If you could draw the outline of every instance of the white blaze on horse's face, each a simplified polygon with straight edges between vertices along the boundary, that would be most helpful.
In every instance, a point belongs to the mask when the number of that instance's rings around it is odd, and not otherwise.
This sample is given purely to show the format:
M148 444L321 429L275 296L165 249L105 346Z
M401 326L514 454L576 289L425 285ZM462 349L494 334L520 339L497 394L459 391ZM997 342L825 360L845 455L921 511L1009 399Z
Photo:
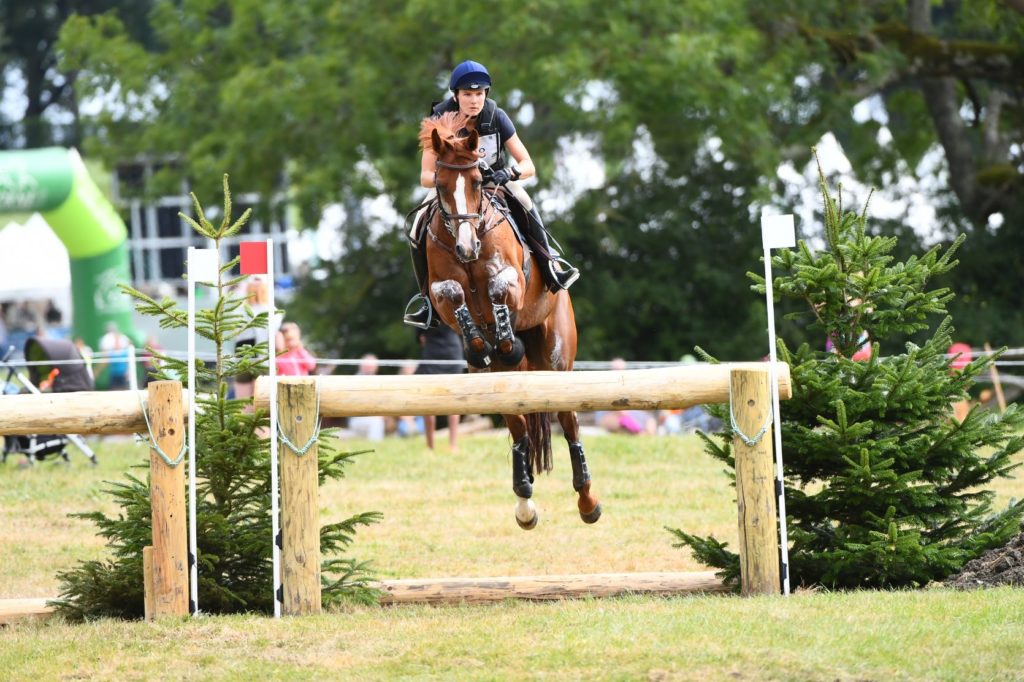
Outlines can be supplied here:
M479 252L480 245L473 224L466 220L459 220L456 236L456 253L462 261L467 262L475 259ZM465 173L458 173L453 194L456 206L456 214L470 214L469 208L469 186L467 185Z

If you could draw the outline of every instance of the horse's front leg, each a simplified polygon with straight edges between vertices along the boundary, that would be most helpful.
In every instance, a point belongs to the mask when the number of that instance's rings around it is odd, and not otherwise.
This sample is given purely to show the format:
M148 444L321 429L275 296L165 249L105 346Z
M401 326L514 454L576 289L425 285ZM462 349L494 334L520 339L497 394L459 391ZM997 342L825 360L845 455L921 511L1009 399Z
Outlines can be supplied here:
M522 276L519 270L503 262L498 255L488 263L488 292L492 305L495 322L495 344L498 360L507 367L514 367L520 364L525 353L524 343L514 335L514 315L521 308L523 296Z
M518 525L525 530L532 530L537 524L539 517L536 507L532 500L534 478L530 462L530 441L527 431L527 418L521 415L503 415L513 440L512 452L513 478L513 490L517 498L517 503L515 509L515 515Z
M583 446L579 439L579 429L576 413L571 411L557 413L558 418L568 443L573 476L573 486L578 495L578 509L583 522L590 524L594 523L601 517L602 509L597 497L591 490L591 476L589 472L584 454Z
M487 369L490 365L493 348L474 321L466 303L464 291L461 284L455 280L443 280L431 284L431 293L438 311L442 318L455 320L461 332L467 362L476 369Z

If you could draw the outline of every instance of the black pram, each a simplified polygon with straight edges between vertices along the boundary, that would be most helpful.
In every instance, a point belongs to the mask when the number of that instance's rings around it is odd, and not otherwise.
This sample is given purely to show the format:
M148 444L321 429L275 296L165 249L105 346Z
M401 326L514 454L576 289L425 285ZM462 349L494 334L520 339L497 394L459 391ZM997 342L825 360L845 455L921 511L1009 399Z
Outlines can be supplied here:
M0 382L0 386L8 387L20 384L24 392L40 393L39 387L46 382L54 393L86 391L94 390L94 383L80 353L73 343L65 340L32 337L26 341L24 349L25 360L28 364L28 379L7 361L15 348L10 348L0 360L0 365L7 368L6 382ZM8 455L23 454L29 463L59 456L66 461L70 461L65 448L69 440L73 441L95 465L96 461L94 453L78 436L60 435L20 435L4 437L2 461L6 462Z

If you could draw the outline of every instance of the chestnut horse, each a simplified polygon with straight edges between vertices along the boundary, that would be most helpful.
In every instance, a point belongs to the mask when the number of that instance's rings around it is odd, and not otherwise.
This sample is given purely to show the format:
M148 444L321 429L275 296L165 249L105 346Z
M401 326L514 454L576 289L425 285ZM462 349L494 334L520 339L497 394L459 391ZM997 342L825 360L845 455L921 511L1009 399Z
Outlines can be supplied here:
M438 205L427 226L428 293L441 320L461 335L470 371L550 370L571 371L576 356L577 336L573 307L567 291L549 292L538 269L547 266L518 240L505 205L496 194L498 190L484 188L477 132L471 128L467 137L456 134L467 126L467 117L455 112L423 120L419 137L422 148L432 150L437 158L435 177ZM532 529L539 518L532 497L533 474L551 470L550 414L503 415L512 438L513 489L518 499L514 515L521 528ZM595 523L601 515L601 506L593 494L575 411L558 412L557 416L568 443L579 512L584 522Z

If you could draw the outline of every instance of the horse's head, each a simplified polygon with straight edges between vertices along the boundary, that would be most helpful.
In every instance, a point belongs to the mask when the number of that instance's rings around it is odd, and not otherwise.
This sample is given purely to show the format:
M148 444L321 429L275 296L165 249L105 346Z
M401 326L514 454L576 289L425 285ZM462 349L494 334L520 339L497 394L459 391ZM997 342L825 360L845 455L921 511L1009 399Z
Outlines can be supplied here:
M482 177L478 149L479 135L472 129L467 137L459 138L454 131L462 128L466 118L447 114L437 119L428 119L430 128L429 143L437 158L435 183L445 227L455 240L454 252L461 262L471 262L479 257L481 242L478 232L483 212Z

